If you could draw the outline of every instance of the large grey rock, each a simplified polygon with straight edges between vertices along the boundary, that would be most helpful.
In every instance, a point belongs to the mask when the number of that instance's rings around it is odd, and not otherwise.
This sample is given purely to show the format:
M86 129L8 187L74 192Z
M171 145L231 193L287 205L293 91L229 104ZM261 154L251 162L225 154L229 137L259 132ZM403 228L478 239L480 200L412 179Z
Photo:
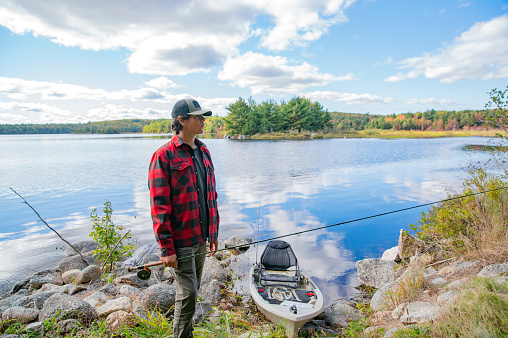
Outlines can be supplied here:
M130 285L124 285L120 287L119 293L121 296L125 296L130 298L134 298L138 296L142 293L142 290L138 288L134 287Z
M131 300L127 297L121 297L107 301L104 305L97 307L97 314L102 317L108 316L110 314L117 311L130 311L132 308Z
M89 265L98 265L98 263L96 259L92 257L88 256L84 256L84 262L80 255L76 255L74 256L70 256L64 259L58 263L58 269L61 273L65 273L67 271L75 269L83 270L85 268Z
M389 261L397 262L401 260L400 259L398 255L398 246L395 246L395 247L388 249L384 252L381 258L382 260Z
M91 281L100 279L102 274L100 267L96 265L90 265L86 267L76 276L75 284L83 284L87 283Z
M361 284L367 285L376 288L380 288L384 285L394 281L395 277L394 270L397 264L393 261L387 261L380 259L365 259L356 262L356 266L359 280Z
M16 301L25 297L25 296L20 294L16 294L9 297L0 300L0 312L12 306Z
M54 270L42 270L44 271L40 271L35 274L30 278L29 283L31 289L38 289L42 287L42 285L49 283L52 283L55 278L57 277L58 273Z
M95 306L100 305L106 303L109 299L109 297L105 294L102 292L96 292L91 295L83 299L83 300L88 303L93 307L97 307Z
M60 292L50 291L46 291L48 292L43 292L24 297L18 300L14 303L13 302L13 306L18 306L28 308L42 309L45 302L53 295L58 293Z
M405 314L401 316L400 321L405 324L420 323L427 322L434 319L438 316L441 309L439 305L433 303L427 302L414 302L408 304L405 309Z
M430 283L436 286L443 286L447 284L447 280L442 277L438 277L438 278L432 280Z
M210 257L206 259L203 270L202 279L202 283L205 282L206 284L206 280L210 278L215 279L222 283L226 283L228 274L225 268L221 266L218 260L214 258Z
M15 321L21 323L28 323L33 322L37 320L39 315L39 310L20 307L19 306L15 306L7 309L1 313L1 317L2 321Z
M227 239L224 243L224 247L227 248L232 248L231 251L234 255L237 255L245 253L249 248L250 247L250 243L252 243L252 239L247 237L242 237L232 236L231 238Z
M497 264L493 264L485 267L476 275L479 277L496 277L503 274L508 274L508 262L507 263Z
M395 294L400 286L397 281L395 281L385 285L376 291L370 302L370 307L375 311L382 311L389 310L393 309L396 305L392 299L392 295Z
M176 286L164 284L155 284L146 289L143 293L142 297L140 301L142 307L147 310L151 309L155 309L163 313L169 311L174 304L176 299Z
M28 289L29 287L29 285L30 277L29 277L17 283L13 286L11 290L11 294L15 294L21 290L22 289Z
M73 243L72 242L72 246L78 250L82 254L92 251L96 250L98 246L98 244L93 241L89 240L87 241L81 241ZM75 250L70 247L68 247L64 253L68 256L73 256L78 255Z
M32 294L36 294L46 292L56 292L67 293L66 291L69 286L70 285L61 285L63 286L52 284L44 284L41 288L32 292Z
M87 324L98 317L92 306L83 300L64 294L58 293L51 296L44 304L40 314L39 319L41 321L55 317L59 321L69 319L78 319L82 324Z
M362 312L348 305L340 303L341 302L337 300L329 307L324 310L325 316L325 321L332 325L343 326L343 327L347 326L349 321L356 321L360 320L363 316Z
M444 304L451 303L457 300L457 296L458 297L456 292L452 290L451 290L442 294L437 297L437 303L440 304Z
M134 251L133 255L123 262L121 266L124 267L141 265L143 258L148 255L155 254L155 255L160 257L160 252L158 243L155 241L148 244L142 246Z
M114 296L118 294L118 290L117 289L113 283L109 283L101 287L99 291L109 295Z
M221 299L223 295L222 290L225 286L224 284L219 282L218 280L210 278L208 278L204 284L202 281L200 288L200 293L203 299L213 304L217 302Z
M206 320L213 311L213 307L212 306L209 302L205 301L203 302L198 302L196 305L196 311L193 317L193 323L196 324L200 323Z
M62 273L62 278L65 284L70 284L75 282L76 278L79 274L82 271L79 269L72 269Z

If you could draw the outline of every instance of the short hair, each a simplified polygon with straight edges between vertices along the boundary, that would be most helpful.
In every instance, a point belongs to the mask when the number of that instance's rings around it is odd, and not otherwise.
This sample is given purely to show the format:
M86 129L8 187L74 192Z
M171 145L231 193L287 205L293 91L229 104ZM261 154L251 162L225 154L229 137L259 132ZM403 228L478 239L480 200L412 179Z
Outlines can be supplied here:
M175 133L177 136L179 133L183 128L178 118L178 117L172 119L171 128ZM181 116L182 120L187 120L192 116L190 115L184 115L186 116Z

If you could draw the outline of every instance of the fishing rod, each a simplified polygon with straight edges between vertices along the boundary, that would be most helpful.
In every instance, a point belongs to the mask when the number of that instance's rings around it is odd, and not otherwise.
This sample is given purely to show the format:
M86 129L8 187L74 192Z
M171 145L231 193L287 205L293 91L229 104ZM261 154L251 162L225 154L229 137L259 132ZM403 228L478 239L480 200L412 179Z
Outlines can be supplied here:
M395 210L359 218L324 226L278 236L262 240L258 240L255 242L248 244L242 244L230 247L207 252L195 254L179 258L176 260L181 260L195 257L207 254L207 255L211 255L217 252L235 249L237 248L246 250L252 245L261 243L277 239L293 236L337 226L374 218L418 208L432 205L444 202L456 200L501 190L508 189L508 186L504 186L498 188L452 197L445 199L426 203L418 205ZM131 272L139 268L138 277L145 280L150 278L151 272L148 268L153 266L162 265L162 261L159 261L135 267L129 267L127 271Z

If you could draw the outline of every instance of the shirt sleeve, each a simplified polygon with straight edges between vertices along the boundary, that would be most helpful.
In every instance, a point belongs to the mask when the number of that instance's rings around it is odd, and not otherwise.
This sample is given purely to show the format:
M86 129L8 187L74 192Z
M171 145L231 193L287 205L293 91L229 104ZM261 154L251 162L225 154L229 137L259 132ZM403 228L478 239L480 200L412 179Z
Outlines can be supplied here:
M148 176L148 185L150 193L150 198L151 214L153 222L153 228L155 236L160 248L162 257L174 255L175 251L173 241L173 233L171 225L171 215L172 211L171 198L170 176L169 163L166 157L157 152L152 157L150 164Z

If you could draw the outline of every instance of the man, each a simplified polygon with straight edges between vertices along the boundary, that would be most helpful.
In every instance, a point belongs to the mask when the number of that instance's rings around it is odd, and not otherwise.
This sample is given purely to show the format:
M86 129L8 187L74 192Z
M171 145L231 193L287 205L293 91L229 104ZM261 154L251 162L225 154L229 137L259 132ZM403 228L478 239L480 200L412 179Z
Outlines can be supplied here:
M177 291L174 315L174 337L185 338L192 337L192 322L207 249L206 241L210 252L218 248L218 237L219 219L214 169L208 148L195 135L203 133L205 117L213 113L209 110L203 110L195 99L182 99L175 104L172 111L172 129L175 133L171 140L154 153L150 164L148 182L150 192L151 210L154 232L161 251L161 259L165 266L174 268Z

